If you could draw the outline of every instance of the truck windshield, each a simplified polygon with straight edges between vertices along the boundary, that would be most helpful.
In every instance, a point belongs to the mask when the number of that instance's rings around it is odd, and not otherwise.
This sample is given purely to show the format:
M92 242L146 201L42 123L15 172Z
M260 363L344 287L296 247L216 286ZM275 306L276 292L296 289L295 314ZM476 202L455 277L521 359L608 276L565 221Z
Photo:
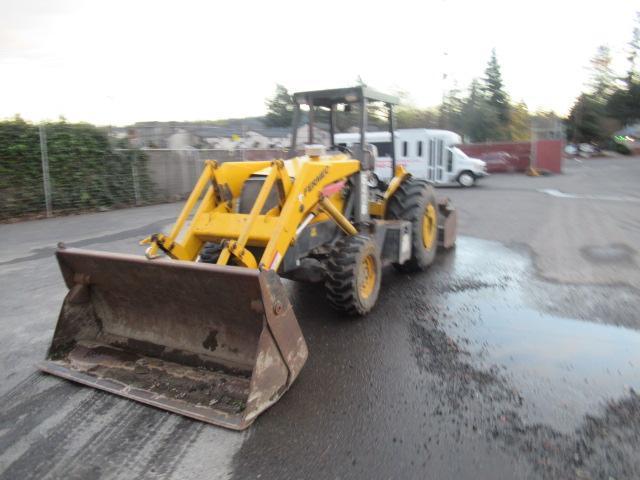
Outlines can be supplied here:
M468 158L468 156L461 150L457 147L451 147L450 150L455 154L462 157L463 158Z

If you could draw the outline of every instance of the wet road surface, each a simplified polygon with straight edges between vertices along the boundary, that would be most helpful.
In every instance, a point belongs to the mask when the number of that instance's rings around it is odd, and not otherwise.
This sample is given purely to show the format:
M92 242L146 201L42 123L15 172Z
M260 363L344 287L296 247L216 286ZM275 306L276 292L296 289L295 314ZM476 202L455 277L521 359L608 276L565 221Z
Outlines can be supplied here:
M145 225L164 229L180 206L168 205L0 226L6 249L0 253L2 328L0 332L0 361L3 379L0 390L0 479L31 478L381 478L497 478L640 479L640 334L640 295L633 276L625 283L627 268L639 260L633 242L638 211L628 210L623 223L627 237L616 230L610 235L587 229L579 236L562 230L549 243L565 257L582 260L571 267L545 263L554 253L514 218L510 230L498 231L486 226L508 211L479 211L477 197L490 203L507 179L492 178L478 191L450 191L462 213L462 236L456 249L441 256L428 273L410 276L386 269L379 304L368 318L355 321L338 317L330 310L318 286L286 283L310 350L309 361L293 387L245 433L230 432L36 372L34 366L45 355L65 289L50 251L59 239L88 248L119 252L142 253L134 242L149 232ZM561 198L534 191L545 186L571 193L570 174L512 192L512 205L529 205L529 195L545 205L554 224L555 212L584 218L584 212L611 213L601 205L594 210L593 200ZM541 232L550 226L541 220L536 225ZM505 243L491 239L504 234Z
M639 424L640 400L634 391L640 391L640 333L626 328L583 321L544 313L530 294L542 281L536 278L529 258L493 242L461 237L456 250L444 255L428 273L410 277L387 270L379 308L366 320L353 321L331 317L331 312L317 299L314 287L295 285L291 295L313 354L296 386L255 425L234 460L234 478L442 478L599 478L588 466L597 463L613 451L588 451L596 440L584 438L588 416L607 416L610 401L629 401L633 412L624 420ZM622 474L639 471L640 464L632 443L622 443L613 449L625 458L605 472L615 478L629 478ZM592 287L578 287L588 296ZM585 441L585 451L575 446Z

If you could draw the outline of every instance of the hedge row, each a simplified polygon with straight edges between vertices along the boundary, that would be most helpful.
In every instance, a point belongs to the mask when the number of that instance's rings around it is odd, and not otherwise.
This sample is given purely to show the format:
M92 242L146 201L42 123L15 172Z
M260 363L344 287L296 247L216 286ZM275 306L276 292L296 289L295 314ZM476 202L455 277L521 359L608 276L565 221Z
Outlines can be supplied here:
M72 124L62 121L44 125L49 163L50 186L53 211L66 211L103 208L133 205L136 201L146 203L153 199L153 189L147 170L147 161L143 153L135 151L114 151L104 130L88 124ZM0 219L8 218L45 211L45 200L41 156L39 127L19 119L0 122Z

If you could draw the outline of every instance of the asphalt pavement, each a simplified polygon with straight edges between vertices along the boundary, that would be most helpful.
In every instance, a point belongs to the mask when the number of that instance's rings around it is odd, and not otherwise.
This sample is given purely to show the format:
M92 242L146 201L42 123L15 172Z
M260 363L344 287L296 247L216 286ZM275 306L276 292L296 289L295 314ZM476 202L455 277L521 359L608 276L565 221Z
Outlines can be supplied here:
M317 286L285 282L310 350L309 360L293 387L247 431L239 433L204 424L37 372L34 365L46 355L65 288L52 255L58 242L91 249L142 254L136 241L150 233L168 229L181 205L172 204L0 225L1 328L0 333L0 479L33 478L194 478L323 478L624 479L640 478L640 313L640 274L638 248L640 242L640 157L566 162L564 175L534 178L514 174L490 176L471 189L438 189L438 196L449 195L460 213L457 248L441 254L428 272L412 276L385 269L379 305L366 319L352 320L334 315Z

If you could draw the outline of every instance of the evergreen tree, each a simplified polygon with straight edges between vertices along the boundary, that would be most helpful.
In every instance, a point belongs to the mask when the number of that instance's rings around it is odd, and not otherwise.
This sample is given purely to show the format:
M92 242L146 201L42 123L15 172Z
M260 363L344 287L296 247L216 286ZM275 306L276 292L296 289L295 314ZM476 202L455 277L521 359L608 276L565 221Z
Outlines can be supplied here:
M291 125L293 117L293 99L286 88L278 83L273 97L266 100L267 113L265 117L265 125L273 127L287 127Z
M617 89L608 99L606 107L606 113L613 118L619 121L621 125L626 125L640 121L640 81L632 81L624 88Z
M501 70L499 66L495 49L493 49L491 56L485 71L485 76L483 79L483 90L490 105L494 108L501 126L507 129L510 119L510 108L508 96L505 91L501 74Z
M622 87L616 89L608 98L606 109L608 115L620 122L620 124L625 125L640 121L640 78L637 65L639 60L640 52L640 12L638 12L636 19L637 24L632 33L632 38L629 44L629 54L627 58L629 64L627 73Z
M602 104L605 104L610 95L613 93L615 85L615 76L611 67L612 60L609 47L605 45L600 45L591 61L591 78L589 84L591 94L594 100Z
M604 112L603 106L593 95L586 93L582 93L578 98L571 109L567 122L567 135L568 139L576 143L589 142L598 142L604 139L603 129L601 127L601 122Z
M630 102L629 97L629 89L622 89L616 86L616 77L611 66L612 61L609 47L601 44L590 62L591 70L587 91L582 93L576 100L567 119L567 135L569 140L576 142L600 142L608 138L620 124L610 117L617 119L621 123L625 123L631 116L629 109Z
M444 95L442 104L440 108L440 123L439 127L446 130L459 131L462 126L461 119L462 109L464 104L464 100L461 95L461 92L456 86Z
M509 138L514 141L526 141L530 139L531 135L531 117L529 113L527 105L522 101L512 107L509 128Z
M629 63L629 69L625 79L627 87L630 88L633 83L638 81L638 75L637 66L638 58L640 55L640 12L636 12L636 25L633 30L632 34L632 38L628 45L629 47L629 53L627 59Z
M469 88L469 95L464 101L461 110L461 132L464 136L466 141L475 142L484 142L495 138L495 133L499 126L499 119L496 111L485 96L481 85L478 79L474 79Z
M437 109L421 109L411 106L402 106L396 110L396 128L438 128L438 119L439 115Z

